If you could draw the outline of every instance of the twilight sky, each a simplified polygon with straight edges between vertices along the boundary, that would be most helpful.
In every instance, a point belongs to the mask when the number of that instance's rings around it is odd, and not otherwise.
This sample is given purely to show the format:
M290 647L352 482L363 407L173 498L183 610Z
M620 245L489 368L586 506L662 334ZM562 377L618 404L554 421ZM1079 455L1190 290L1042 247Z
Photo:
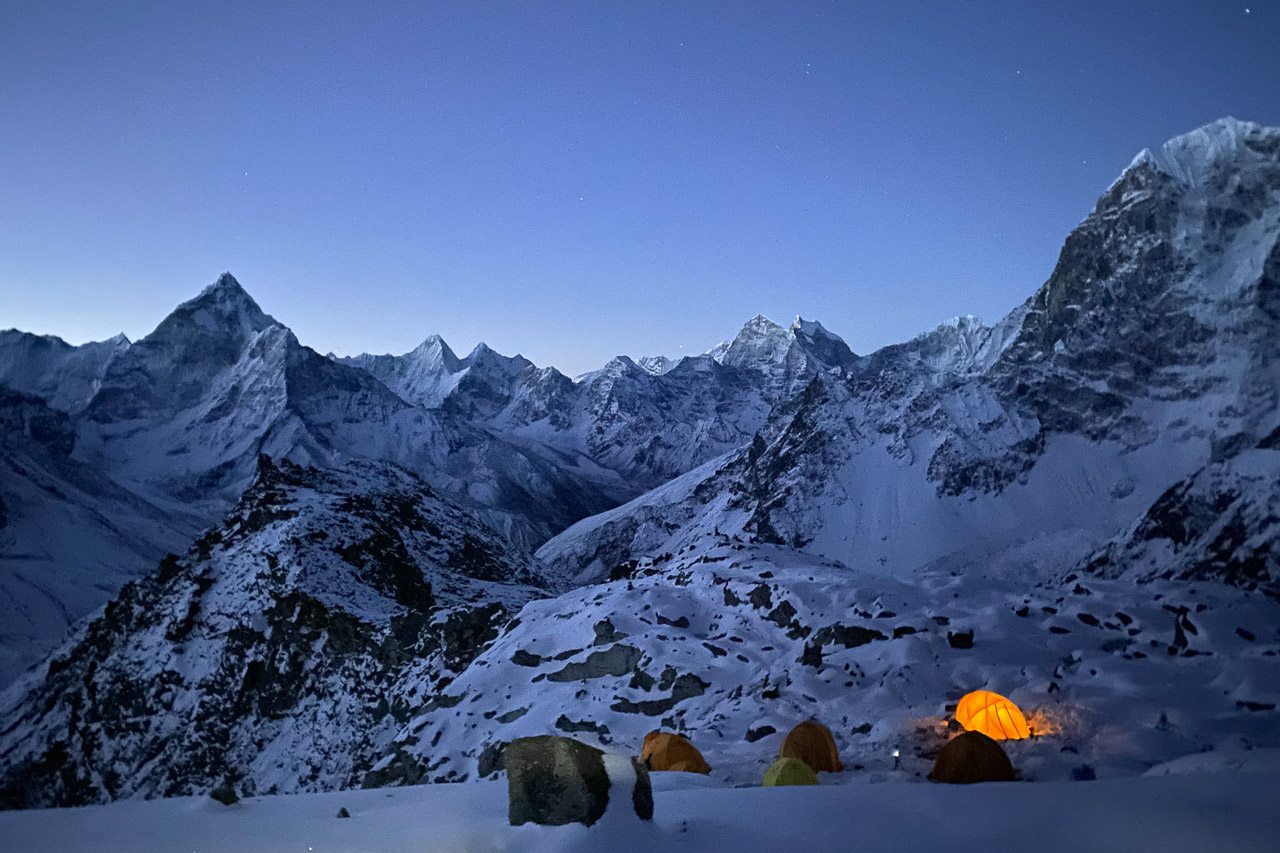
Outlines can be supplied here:
M267 310L320 352L403 352L438 332L462 355L479 341L576 375L619 353L681 355L708 349L760 312L786 325L796 314L820 320L860 353L909 337L955 314L973 313L994 322L1046 279L1065 236L1139 150L1223 116L1280 125L1280 1L1057 0L1053 2L597 0L330 3L6 0L0 4L0 326L59 335L76 344L124 331L134 340L227 269Z

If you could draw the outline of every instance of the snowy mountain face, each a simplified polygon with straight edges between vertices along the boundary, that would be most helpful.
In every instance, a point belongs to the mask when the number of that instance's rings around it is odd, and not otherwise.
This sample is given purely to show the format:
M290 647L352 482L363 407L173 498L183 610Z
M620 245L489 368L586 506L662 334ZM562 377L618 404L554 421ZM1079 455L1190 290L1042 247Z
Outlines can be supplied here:
M77 437L68 414L48 407L42 399L0 387L0 685L6 684L58 643L75 622L107 601L125 583L154 565L168 547L182 547L197 530L189 517L159 510L72 457Z
M771 408L794 394L815 374L846 369L859 361L843 341L816 322L798 320L788 330L760 316L748 322L734 339L704 355L675 361L659 357L635 361L623 355L575 382L552 368L539 369L521 357L507 358L480 344L466 359L457 359L438 336L403 356L360 356L339 360L368 371L407 401L440 412L443 416L484 427L523 446L540 445L583 456L632 485L631 497L749 441L766 420Z
M678 479L620 509L577 524L542 547L540 555L568 575L607 576L612 562L672 551L714 529L792 545L866 569L903 577L934 561L992 571L1025 571L1025 563L1069 565L1118 533L1174 484L1217 458L1224 448L1253 445L1280 420L1280 318L1276 297L1280 252L1280 132L1227 120L1168 146L1188 166L1177 177L1159 169L1156 155L1140 157L1068 239L1052 277L1031 299L992 329L964 320L860 360L842 375L819 374L804 392L776 410L758 438L695 481ZM663 506L663 525L644 523L657 503Z
M1223 582L1230 585L1260 591L1280 601L1280 467L1280 427L1252 448L1248 448L1207 466L1171 487L1128 529L1079 564L1076 571L1108 577L1130 577L1147 584L1156 578Z
M287 792L329 789L355 783L412 711L449 682L522 605L540 593L531 565L477 518L438 496L416 476L387 464L362 462L322 471L261 457L255 482L224 522L201 537L183 557L166 557L154 573L126 585L117 597L47 660L0 696L0 788L7 806L73 805L134 796L161 796L204 791L230 774L244 790Z
M0 331L0 385L42 398L53 408L70 413L79 413L94 396L111 361L120 353L129 348L129 341L123 334L102 342L94 342L75 347L53 336L39 336L15 330Z
M366 780L366 786L496 778L503 746L515 738L552 732L623 750L637 751L646 733L657 728L685 733L709 761L713 778L732 785L757 784L786 733L800 721L816 718L831 728L846 770L835 779L899 779L893 750L902 751L902 773L923 777L949 733L948 720L959 698L975 689L995 690L1018 702L1039 738L1004 745L1024 780L1066 780L1083 764L1100 778L1133 774L1191 752L1280 744L1272 710L1280 696L1280 605L1265 596L1216 584L1068 577L1038 585L930 569L907 584L775 546L759 546L712 534L681 551L630 565L630 576L528 604L518 619L427 707L408 722Z
M559 455L514 445L447 412L432 412L404 400L368 371L325 358L299 343L293 333L263 312L228 274L195 299L180 306L152 333L115 357L79 421L81 457L159 501L202 507L206 521L217 520L251 480L259 452L305 464L328 465L355 458L383 459L410 468L459 499L477 507L516 542L526 545L540 542L576 519L612 506L635 493L613 475ZM463 364L488 365L496 361L478 350ZM442 365L452 358L446 348L435 353Z

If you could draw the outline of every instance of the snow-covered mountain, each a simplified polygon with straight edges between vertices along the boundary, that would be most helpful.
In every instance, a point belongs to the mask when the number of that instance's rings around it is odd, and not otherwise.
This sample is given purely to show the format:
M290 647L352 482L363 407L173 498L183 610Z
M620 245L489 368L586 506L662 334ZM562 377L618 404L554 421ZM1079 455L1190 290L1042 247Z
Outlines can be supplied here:
M290 792L329 789L357 783L393 733L480 650L524 603L541 593L531 564L475 516L441 498L416 476L385 463L357 462L321 471L262 456L254 483L224 522L203 535L183 557L167 556L153 573L130 584L44 663L0 695L0 794L7 806L73 805L133 796L160 796L199 792L231 775L246 790Z
M674 551L709 531L736 532L903 577L936 560L958 568L996 563L1073 562L1121 531L1172 485L1210 463L1222 447L1254 444L1280 421L1280 131L1225 119L1138 158L1067 240L1054 273L1037 293L992 329L966 319L860 360L843 374L818 374L801 395L774 409L769 423L751 443L695 478L683 477L604 515L584 520L544 545L538 554L570 577L605 577L616 561ZM649 523L660 504L662 524ZM1172 175L1161 164L1181 163Z
M407 401L486 428L526 446L542 445L585 456L636 486L650 488L746 442L763 426L772 408L794 394L815 374L845 370L859 361L843 341L816 322L798 319L788 329L759 315L745 324L736 337L703 355L674 360L656 356L635 361L623 355L574 381L552 368L539 368L523 358L501 356L482 344L462 360L436 335L404 356L364 355L337 360L367 370Z
M576 380L482 346L460 359L437 337L405 356L323 357L302 345L226 275L141 340L78 349L11 332L0 343L12 392L0 402L0 428L15 436L0 459L5 567L59 537L145 558L161 546L147 525L159 518L218 522L189 551L123 591L63 647L0 698L0 779L11 804L74 802L199 790L231 772L249 789L287 791L492 776L504 742L522 734L565 732L629 746L657 725L688 731L728 782L753 780L789 725L816 714L833 727L851 773L879 773L895 746L919 770L941 741L947 708L967 689L994 688L1028 707L1047 738L1012 747L1029 778L1060 778L1079 765L1118 776L1200 749L1276 742L1277 559L1280 549L1280 131L1226 119L1139 155L1068 238L1049 280L994 326L967 316L862 357L812 320L783 327L758 316L711 352L678 360L617 358ZM83 591L87 567L63 584ZM75 555L47 547L58 566Z

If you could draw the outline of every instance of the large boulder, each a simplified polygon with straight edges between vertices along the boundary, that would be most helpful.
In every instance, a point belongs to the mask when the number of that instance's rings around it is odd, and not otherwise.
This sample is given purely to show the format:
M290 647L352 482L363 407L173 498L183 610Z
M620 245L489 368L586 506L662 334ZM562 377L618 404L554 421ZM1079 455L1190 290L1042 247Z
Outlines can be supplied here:
M555 826L576 822L591 826L605 813L609 800L610 779L606 771L603 751L570 738L546 735L514 739L506 746L503 758L509 781L509 821L511 825L521 825L527 822Z
M984 734L976 731L969 731L958 735L946 744L938 754L934 768L928 776L930 781L957 784L967 784L984 782L1015 781L1016 775L1010 760L998 742Z
M778 753L779 757L792 757L802 761L815 772L839 772L843 769L832 733L825 725L811 721L806 721L795 726L783 741Z

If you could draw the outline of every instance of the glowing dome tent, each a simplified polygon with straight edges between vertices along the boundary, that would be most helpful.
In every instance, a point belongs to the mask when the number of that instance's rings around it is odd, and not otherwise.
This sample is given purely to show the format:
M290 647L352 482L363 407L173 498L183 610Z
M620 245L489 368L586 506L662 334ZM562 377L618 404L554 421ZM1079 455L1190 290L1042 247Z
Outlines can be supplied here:
M966 730L980 732L995 740L1028 738L1031 732L1024 716L1018 707L1005 697L989 691L979 690L965 695L958 703L955 714L956 719Z

